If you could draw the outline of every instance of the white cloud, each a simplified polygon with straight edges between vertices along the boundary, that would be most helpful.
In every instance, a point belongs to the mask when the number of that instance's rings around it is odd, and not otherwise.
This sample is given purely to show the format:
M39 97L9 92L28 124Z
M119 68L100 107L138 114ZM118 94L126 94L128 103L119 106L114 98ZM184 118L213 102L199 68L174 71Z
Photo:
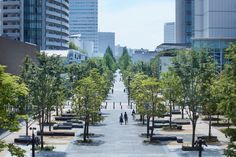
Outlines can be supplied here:
M159 44L163 42L163 28L165 22L170 22L174 21L175 13L174 1L162 0L163 1L157 0L154 2L140 3L124 9L120 9L120 10L116 8L115 11L111 11L111 9L107 9L103 7L109 7L108 5L104 5L104 1L100 1L99 16L99 27L100 31L112 31L116 33L116 44L126 45L131 48L148 48L152 50Z

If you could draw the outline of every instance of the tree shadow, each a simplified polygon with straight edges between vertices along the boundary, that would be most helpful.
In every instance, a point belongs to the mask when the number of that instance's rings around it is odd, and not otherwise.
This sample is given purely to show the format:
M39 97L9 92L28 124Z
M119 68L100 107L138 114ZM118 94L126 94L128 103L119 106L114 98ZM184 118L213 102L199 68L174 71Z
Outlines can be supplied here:
M52 156L59 157L66 157L66 153L65 152L51 151L38 151L40 152L36 152L36 156L39 157L54 157Z

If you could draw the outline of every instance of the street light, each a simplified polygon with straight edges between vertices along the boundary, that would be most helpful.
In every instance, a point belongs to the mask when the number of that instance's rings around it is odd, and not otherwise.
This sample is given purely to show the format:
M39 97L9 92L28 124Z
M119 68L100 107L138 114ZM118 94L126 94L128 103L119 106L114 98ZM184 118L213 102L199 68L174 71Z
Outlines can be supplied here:
M130 106L130 81L132 80L130 76L128 76L128 106ZM132 107L131 108L132 110Z
M32 145L32 157L35 157L35 143L36 143L34 131L35 130L37 129L34 127L30 127L30 130L32 130L32 141L31 139Z

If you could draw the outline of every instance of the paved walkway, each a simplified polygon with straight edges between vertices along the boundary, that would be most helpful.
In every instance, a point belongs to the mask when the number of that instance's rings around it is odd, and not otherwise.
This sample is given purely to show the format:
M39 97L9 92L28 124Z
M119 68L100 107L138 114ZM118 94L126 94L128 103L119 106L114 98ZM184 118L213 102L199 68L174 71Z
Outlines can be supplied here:
M55 144L56 148L54 152L41 153L36 155L38 157L46 157L44 156L53 157L118 157L197 157L199 153L195 152L183 152L181 149L182 145L175 142L174 143L153 145L142 143L145 139L144 137L140 137L141 133L146 133L146 127L137 125L137 122L132 119L131 114L132 110L128 109L127 100L127 94L123 91L125 87L122 81L120 81L120 75L116 73L117 77L114 86L114 92L109 94L107 101L107 109L101 110L105 117L105 119L100 126L90 126L90 133L95 133L98 137L91 138L95 143L92 145L80 145L76 144L76 141L82 138L77 136L82 133L83 129L76 129L78 135L68 144L59 144L64 139L57 139L58 144ZM221 157L222 151L219 151L220 148L216 146L210 146L203 152L203 156L212 157ZM120 114L126 112L129 117L129 121L127 125L119 125L119 118ZM190 134L186 135L183 131L182 133L184 137L184 140L188 140L190 138ZM113 102L115 102L115 109L113 109ZM27 156L30 156L30 152L28 152ZM106 105L105 101L102 106ZM122 108L121 110L120 102L121 102ZM29 147L28 145L27 149L30 150ZM175 132L171 133L175 135Z
M146 144L142 142L146 139L139 136L147 131L145 126L138 126L136 121L133 120L131 116L131 111L128 107L127 102L127 94L123 91L125 87L122 81L120 81L120 74L116 73L117 77L114 86L114 93L109 95L107 103L108 103L107 109L102 111L106 117L103 123L104 125L96 127L91 127L91 132L100 135L100 136L96 138L91 138L96 142L96 146L86 146L78 145L71 143L66 150L66 156L71 157L78 157L76 156L85 157L193 157L198 156L198 152L183 152L181 149L182 145L175 142L168 145L161 144L157 145ZM214 157L220 157L222 152L217 151L219 148L215 146L210 146L203 154L203 156ZM129 123L126 125L119 125L119 114L127 112L129 116ZM115 111L113 108L113 102L115 102ZM120 105L120 101L123 107L121 111ZM75 138L74 141L75 141L80 138ZM190 139L190 135L188 135Z

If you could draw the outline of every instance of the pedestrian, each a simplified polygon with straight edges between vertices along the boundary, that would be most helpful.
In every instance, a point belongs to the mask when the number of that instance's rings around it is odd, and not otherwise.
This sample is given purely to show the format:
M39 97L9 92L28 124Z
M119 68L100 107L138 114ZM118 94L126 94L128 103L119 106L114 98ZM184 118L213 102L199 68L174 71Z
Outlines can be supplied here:
M124 88L124 92L125 94L125 90Z
M123 123L123 114L121 113L119 120L120 121L120 125L124 124Z
M114 91L113 90L112 88L112 95Z
M135 110L133 108L132 114L134 120L135 118Z
M128 122L128 116L126 112L125 112L124 116L125 122L125 126Z

